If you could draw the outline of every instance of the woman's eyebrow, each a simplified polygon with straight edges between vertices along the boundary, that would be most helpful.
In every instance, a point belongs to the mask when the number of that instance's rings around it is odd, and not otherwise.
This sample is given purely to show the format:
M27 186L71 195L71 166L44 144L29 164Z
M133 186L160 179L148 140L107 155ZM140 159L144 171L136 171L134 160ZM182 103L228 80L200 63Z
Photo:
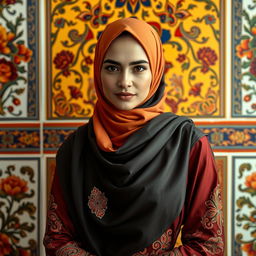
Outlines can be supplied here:
M148 61L144 60L137 60L139 61L134 61L129 63L129 65L133 65L144 64L142 63L146 64L149 64ZM120 65L119 66L122 64L118 62L110 59L105 59L103 63L108 63L116 65Z

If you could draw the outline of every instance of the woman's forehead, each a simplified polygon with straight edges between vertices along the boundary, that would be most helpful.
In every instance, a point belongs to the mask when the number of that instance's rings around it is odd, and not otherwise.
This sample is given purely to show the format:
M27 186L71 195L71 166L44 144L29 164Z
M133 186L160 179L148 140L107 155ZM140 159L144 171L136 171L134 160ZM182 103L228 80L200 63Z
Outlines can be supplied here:
M111 57L113 57L119 59L125 58L125 57L129 59L133 58L138 59L136 58L148 60L148 57L146 52L142 46L132 35L128 34L124 34L124 35L119 36L114 40L113 41L108 48L105 54L104 59Z

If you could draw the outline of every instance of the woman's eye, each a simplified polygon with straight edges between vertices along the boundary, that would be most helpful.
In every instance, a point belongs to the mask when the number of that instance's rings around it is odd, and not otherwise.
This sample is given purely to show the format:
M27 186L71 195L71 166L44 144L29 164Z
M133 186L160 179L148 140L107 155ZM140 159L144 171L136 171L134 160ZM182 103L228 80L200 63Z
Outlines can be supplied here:
M135 66L134 69L136 72L141 72L147 69L145 68L147 67L141 66Z
M110 72L114 72L118 71L118 68L116 66L110 65L108 66L106 66L105 69Z

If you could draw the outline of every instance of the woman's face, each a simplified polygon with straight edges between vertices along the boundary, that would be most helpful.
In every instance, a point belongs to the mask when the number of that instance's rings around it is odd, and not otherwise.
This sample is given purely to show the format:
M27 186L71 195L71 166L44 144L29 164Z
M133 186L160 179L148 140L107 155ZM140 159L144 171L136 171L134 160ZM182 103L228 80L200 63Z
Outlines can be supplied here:
M149 92L152 79L152 75L148 58L142 46L130 35L124 35L114 40L108 49L104 58L101 70L101 79L104 95L108 101L118 109L121 110L130 110L140 105L146 98Z

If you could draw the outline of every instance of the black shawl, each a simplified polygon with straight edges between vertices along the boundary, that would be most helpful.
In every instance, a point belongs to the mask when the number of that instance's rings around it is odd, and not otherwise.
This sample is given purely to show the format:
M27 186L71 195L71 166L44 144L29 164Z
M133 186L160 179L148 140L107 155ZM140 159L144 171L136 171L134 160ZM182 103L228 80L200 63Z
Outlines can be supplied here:
M57 170L70 218L76 230L76 239L85 250L100 256L129 256L149 246L165 232L180 213L184 204L190 151L195 143L203 134L196 128L190 119L169 113L164 113L151 120L148 124L133 134L124 145L114 152L103 152L97 146L94 134L92 120L87 124L78 128L63 144L57 153Z

